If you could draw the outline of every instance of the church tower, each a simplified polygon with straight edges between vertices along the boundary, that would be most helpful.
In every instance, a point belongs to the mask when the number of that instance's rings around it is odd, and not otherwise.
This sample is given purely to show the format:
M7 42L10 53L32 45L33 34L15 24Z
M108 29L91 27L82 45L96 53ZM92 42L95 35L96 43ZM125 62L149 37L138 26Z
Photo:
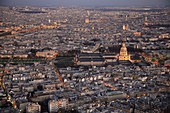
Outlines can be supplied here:
M147 19L148 20L146 15L145 20L145 25L148 25Z
M129 25L127 23L127 14L126 17L125 24L123 24L123 30L128 30L129 29Z
M120 50L119 60L130 60L130 55L128 55L126 45L125 47L125 43L124 42Z
M85 23L88 24L90 22L89 19L85 19Z

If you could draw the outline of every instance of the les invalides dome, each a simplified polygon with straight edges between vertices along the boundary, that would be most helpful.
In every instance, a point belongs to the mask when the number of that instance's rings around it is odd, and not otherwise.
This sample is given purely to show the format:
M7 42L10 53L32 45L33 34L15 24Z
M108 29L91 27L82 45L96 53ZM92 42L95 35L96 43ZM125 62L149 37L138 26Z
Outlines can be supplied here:
M119 60L130 60L130 55L128 55L126 45L125 47L125 43L124 42L120 50Z

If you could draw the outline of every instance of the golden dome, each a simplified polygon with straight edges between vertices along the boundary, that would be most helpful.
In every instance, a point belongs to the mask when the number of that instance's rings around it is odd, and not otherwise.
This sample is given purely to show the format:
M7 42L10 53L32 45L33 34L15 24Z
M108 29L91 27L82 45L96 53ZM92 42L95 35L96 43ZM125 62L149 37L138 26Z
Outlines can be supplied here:
M130 55L128 55L126 45L125 47L125 43L124 42L120 50L119 60L130 60Z
M120 50L120 55L127 55L127 49L125 45L125 44L124 42Z

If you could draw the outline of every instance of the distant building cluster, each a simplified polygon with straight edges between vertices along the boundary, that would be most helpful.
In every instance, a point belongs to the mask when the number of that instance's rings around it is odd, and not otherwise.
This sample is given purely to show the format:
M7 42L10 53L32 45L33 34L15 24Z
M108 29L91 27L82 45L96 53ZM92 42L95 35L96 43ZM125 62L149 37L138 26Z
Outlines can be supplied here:
M170 75L170 44L169 39L170 35L169 30L170 25L169 8L138 8L96 7L19 7L0 7L0 69L1 73L0 78L0 112L7 113L17 113L21 112L30 113L44 113L63 112L68 113L72 112L83 113L127 113L132 112L147 113L152 112L157 113L169 111Z

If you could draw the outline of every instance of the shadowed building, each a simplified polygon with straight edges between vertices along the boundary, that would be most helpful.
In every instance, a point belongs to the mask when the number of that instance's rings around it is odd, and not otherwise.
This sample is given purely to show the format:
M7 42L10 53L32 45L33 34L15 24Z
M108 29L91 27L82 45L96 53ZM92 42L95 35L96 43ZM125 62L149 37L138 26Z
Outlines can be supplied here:
M77 65L82 65L86 66L90 65L99 66L105 65L106 62L102 55L98 53L82 53L80 54L79 54L77 58L78 58Z
M118 56L118 54L103 54L103 57L106 61L108 65L117 65L118 64L117 60Z

